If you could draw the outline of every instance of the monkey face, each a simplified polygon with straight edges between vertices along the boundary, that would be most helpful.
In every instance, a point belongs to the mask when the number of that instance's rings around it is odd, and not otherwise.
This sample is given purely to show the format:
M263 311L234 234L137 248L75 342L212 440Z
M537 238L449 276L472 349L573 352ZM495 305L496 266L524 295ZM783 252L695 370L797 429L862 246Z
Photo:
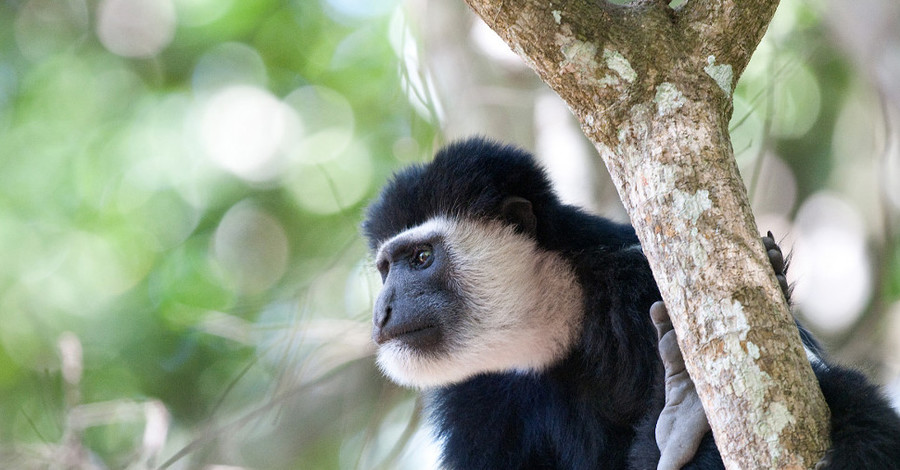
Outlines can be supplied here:
M542 370L563 356L570 348L579 330L583 313L581 290L568 263L556 254L540 250L533 239L517 230L516 225L500 221L469 220L463 221L439 217L400 233L382 244L377 251L376 264L384 282L373 312L373 339L378 345L378 365L391 379L403 385L426 387L446 385L461 381L480 373Z
M373 314L373 340L380 346L388 346L413 351L418 355L432 356L439 355L447 349L447 335L465 307L462 296L449 281L453 277L451 260L443 234L424 226L421 230L404 232L405 236L394 238L379 251L376 265L382 277L383 287L376 301Z

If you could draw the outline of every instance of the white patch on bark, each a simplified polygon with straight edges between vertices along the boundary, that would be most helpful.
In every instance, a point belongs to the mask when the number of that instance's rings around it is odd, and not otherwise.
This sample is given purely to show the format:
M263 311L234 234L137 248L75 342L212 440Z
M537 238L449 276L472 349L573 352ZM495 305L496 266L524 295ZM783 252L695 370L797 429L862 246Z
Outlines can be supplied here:
M660 168L662 173L661 180L662 184L661 184L660 188L667 193L675 189L676 184L676 180L678 173L678 167L673 165L664 165Z
M619 144L616 149L618 154L623 155L630 155L635 153L635 143L641 143L650 141L651 123L649 116L652 112L652 106L647 103L640 103L633 106L629 112L630 118L617 133L619 140ZM674 188L675 180L670 181L661 181L666 185L664 191L668 191ZM672 168L678 168L673 165Z
M637 77L637 74L631 66L628 60L617 51L609 49L604 49L603 58L607 66L618 74L621 78L630 83L634 82Z
M672 206L677 211L678 221L675 228L678 232L683 233L689 231L690 235L686 238L693 241L688 245L689 253L696 268L706 264L708 257L708 253L702 242L702 237L699 237L699 233L695 225L701 215L712 207L712 202L709 198L709 191L704 189L692 194L677 189L672 192Z
M707 376L728 377L727 391L735 396L748 401L751 409L765 409L760 419L753 424L753 432L768 442L769 457L774 463L780 456L778 439L783 429L797 421L782 402L767 402L766 393L773 383L771 376L762 370L756 362L761 356L759 347L746 339L750 329L742 304L738 301L717 301L709 300L702 309L715 312L710 316L721 320L706 323L700 337L702 344L714 339L722 340L723 350L719 356L708 364ZM715 410L719 413L731 414L731 410ZM733 362L731 358L744 358L739 362ZM723 325L734 325L734 328L724 328ZM747 378L757 378L752 381Z
M700 339L704 344L717 338L730 336L735 337L740 341L745 341L750 328L742 305L739 301L734 301L730 302L726 300L716 301L718 300L707 299L701 309L703 311L714 311L719 313L712 315L710 318L721 319L711 324L706 324L700 334ZM734 328L727 330L723 329L723 325L734 325Z
M620 83L619 78L611 74L607 74L598 81L598 83L601 87L614 86L618 85Z
M716 59L714 55L710 55L707 59L707 64L704 68L705 73L716 81L719 87L729 96L731 96L731 89L733 78L733 73L732 66L729 64L715 65Z
M668 82L664 82L657 86L657 91L653 101L657 104L658 114L661 116L666 116L672 114L683 106L686 101L684 95L677 88L674 84Z
M596 61L597 48L596 44L572 38L565 38L560 50L563 55L564 59L560 64L560 68L564 71L572 73L576 73L584 77L593 77L600 64ZM556 41L559 42L559 36Z
M709 197L709 190L702 189L692 194L679 190L675 190L673 194L673 205L675 209L679 211L679 215L686 220L690 220L692 225L696 224L697 220L704 212L712 207L712 203Z
M706 212L712 208L712 201L709 196L709 191L705 189L690 193L678 188L681 171L677 165L661 165L657 167L647 168L652 171L646 175L647 181L653 181L653 197L661 204L657 210L667 211L666 215L650 216L659 220L672 220L673 224L665 232L675 231L687 243L686 247L690 256L682 259L685 269L691 270L704 266L708 259L708 250L706 239L700 236L696 226L698 219ZM649 131L636 119L630 128L620 129L617 134L620 143L618 153L625 153L626 139L647 139ZM668 215L669 211L674 211L674 219ZM652 105L643 105L649 109Z
M600 65L597 60L597 44L590 42L582 41L567 34L565 25L562 32L556 35L555 41L564 59L559 63L561 71L575 74L581 84L588 82L592 85L598 85L603 87L620 85L622 80L628 83L632 83L637 79L637 74L622 54L617 51L609 49L604 49L603 54L604 65L614 73L608 73L598 78Z
M748 341L746 344L748 354L754 359L759 359L760 357L760 351L758 346L757 346L753 343Z
M764 418L754 430L759 435L765 438L768 445L770 458L772 459L773 464L779 459L781 452L781 448L778 438L783 430L789 425L796 423L796 420L790 412L786 405L780 402L774 402L769 404L764 414Z
M561 12L558 10L552 10L552 14L556 23L556 24L560 24L561 20Z

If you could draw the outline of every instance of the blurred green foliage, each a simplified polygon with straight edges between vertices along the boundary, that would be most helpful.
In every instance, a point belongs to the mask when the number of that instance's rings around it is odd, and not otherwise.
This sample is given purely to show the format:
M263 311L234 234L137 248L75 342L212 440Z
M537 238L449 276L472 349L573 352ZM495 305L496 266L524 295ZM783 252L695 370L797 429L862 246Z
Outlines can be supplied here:
M420 413L412 394L388 384L374 368L367 328L371 298L376 287L358 231L362 207L399 165L428 158L440 136L432 79L419 66L410 29L428 38L428 26L412 27L398 0L14 0L0 3L0 468L211 468L212 464L268 468L420 468L421 461L402 446L414 437ZM825 189L844 194L869 227L859 237L870 238L882 215L868 204L866 171L876 171L877 146L870 142L880 119L860 78L826 43L823 23L814 7L786 0L735 93L733 144L759 213L791 222L807 199ZM900 251L888 236L881 258L882 306L895 301L900 291ZM496 65L494 81L529 90L496 96L536 97L539 86L530 71ZM476 51L463 24L458 37L429 38L433 43L457 43L473 61L491 61ZM505 114L533 122L518 101ZM469 98L450 95L443 102L449 108ZM782 163L769 171L764 156Z
M376 398L381 383L369 359L361 365L362 392L321 400L315 413L282 410L276 396L297 386L313 340L294 330L301 316L359 322L368 315L369 291L347 288L348 281L368 285L360 264L366 250L357 235L360 208L398 163L428 154L435 130L413 111L400 85L398 61L387 34L396 2L221 0L29 0L0 3L0 326L0 443L9 462L25 467L65 466L65 452L84 451L72 461L87 468L98 461L110 468L144 465L139 450L155 452L148 462L158 465L207 429L269 404L276 414L262 414L263 427L297 426L280 448L247 446L269 433L246 425L239 442L231 432L222 434L224 452L211 445L174 463L175 468L218 462L289 468L303 462L306 468L337 467L343 427L367 417L334 419L347 399ZM132 401L134 410L158 399L172 416L163 449L147 448L143 411L127 419L116 418L122 399ZM73 332L83 345L83 374L71 384L62 380L58 341L64 332ZM104 405L112 415L82 430L70 421L88 404ZM73 431L84 446L67 442ZM67 401L63 391L71 390L78 398Z

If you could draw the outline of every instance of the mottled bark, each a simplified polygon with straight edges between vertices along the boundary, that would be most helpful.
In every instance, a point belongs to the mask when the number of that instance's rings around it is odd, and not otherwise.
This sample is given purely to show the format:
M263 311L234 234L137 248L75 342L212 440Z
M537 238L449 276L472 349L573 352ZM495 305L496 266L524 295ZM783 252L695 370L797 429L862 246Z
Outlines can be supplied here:
M604 160L644 247L671 315L688 370L696 385L727 468L812 468L827 448L828 411L807 361L799 337L763 249L736 164L728 132L733 87L750 58L777 6L777 0L691 0L675 11L664 1L639 1L625 7L600 1L494 0L467 0L470 6L567 102Z

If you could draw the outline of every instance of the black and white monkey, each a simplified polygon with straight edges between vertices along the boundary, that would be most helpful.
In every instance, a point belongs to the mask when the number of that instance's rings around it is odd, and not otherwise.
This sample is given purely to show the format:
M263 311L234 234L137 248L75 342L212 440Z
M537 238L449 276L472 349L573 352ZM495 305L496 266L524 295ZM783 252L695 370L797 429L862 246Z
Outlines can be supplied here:
M388 377L399 384L423 389L426 405L443 446L442 464L449 469L541 469L656 468L660 453L654 434L658 423L681 412L669 409L659 419L665 400L664 373L663 360L670 369L681 356L671 339L658 341L669 329L665 310L659 302L660 295L633 229L559 202L546 175L527 152L481 139L470 139L441 149L430 164L411 166L395 175L368 209L363 228L384 283L374 308L373 338L378 345L377 363ZM832 448L825 457L827 468L900 468L900 419L877 389L857 373L828 364L812 338L804 331L802 335L831 414ZM701 428L702 442L677 452L677 445L664 445L663 457L689 468L723 468L709 428ZM706 426L706 419L695 410L683 412L682 428ZM782 255L773 241L765 240L776 272L783 279Z

